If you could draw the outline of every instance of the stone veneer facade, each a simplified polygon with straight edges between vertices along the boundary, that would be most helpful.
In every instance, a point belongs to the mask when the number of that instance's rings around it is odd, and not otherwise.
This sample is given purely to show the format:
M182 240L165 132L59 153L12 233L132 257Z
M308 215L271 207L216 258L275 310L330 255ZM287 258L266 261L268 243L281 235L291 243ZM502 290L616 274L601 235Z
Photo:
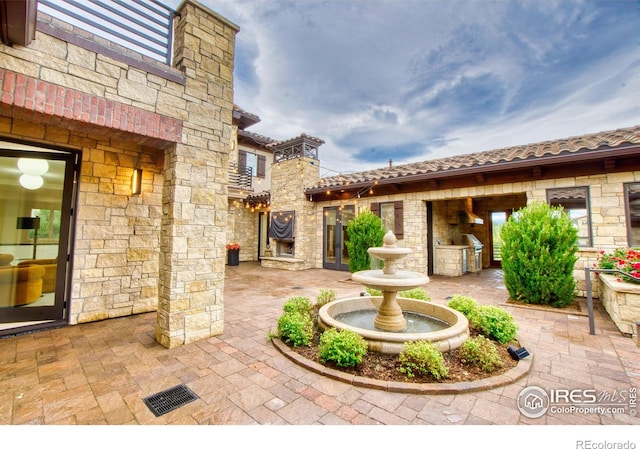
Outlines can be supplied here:
M579 295L586 296L584 273L584 268L595 265L600 251L628 245L626 231L625 215L624 182L640 182L640 172L623 172L579 177L492 185L482 185L466 188L448 189L361 198L357 199L328 201L317 203L316 215L321 221L322 207L356 204L356 213L364 209L369 209L372 202L386 202L403 201L404 229L404 238L398 240L398 246L409 247L414 251L402 261L403 269L427 273L427 243L430 238L435 246L437 241L459 244L458 238L465 233L472 233L484 243L489 239L489 211L497 209L503 210L518 209L533 201L546 201L547 189L576 186L588 186L593 246L579 248L578 255L579 259L574 270ZM484 225L457 224L451 214L463 208L464 200L469 197L474 198L474 212L484 218ZM428 201L433 203L433 235L429 236L426 217ZM316 253L322 255L322 227L321 222L316 228ZM489 253L486 244L483 253L483 267L489 267ZM321 258L316 263L316 268L323 266ZM593 286L598 288L594 278ZM596 289L594 296L599 296Z
M229 144L232 137L233 65L237 26L194 1L186 0L180 6L174 26L174 68L131 55L124 48L96 48L101 39L40 14L36 39L27 47L0 46L1 69L0 138L67 149L81 154L81 171L78 188L69 320L73 324L157 310L156 338L163 346L174 347L223 332L223 291L227 213L227 183ZM134 168L143 168L143 193L137 197L130 194L129 181Z
M315 204L308 201L304 192L306 187L317 184L319 177L319 162L316 158L300 155L300 156L276 162L272 168L271 179L271 200L270 209L272 214L281 211L295 210L295 225L294 230L295 250L293 257L264 257L261 262L262 266L293 271L314 268L322 264L321 254L318 250L317 234L318 220ZM285 145L293 146L298 145L303 146L310 141L303 135L288 141ZM271 241L272 250L275 251L274 242ZM313 139L312 145L318 146L317 142ZM320 215L320 228L322 220Z

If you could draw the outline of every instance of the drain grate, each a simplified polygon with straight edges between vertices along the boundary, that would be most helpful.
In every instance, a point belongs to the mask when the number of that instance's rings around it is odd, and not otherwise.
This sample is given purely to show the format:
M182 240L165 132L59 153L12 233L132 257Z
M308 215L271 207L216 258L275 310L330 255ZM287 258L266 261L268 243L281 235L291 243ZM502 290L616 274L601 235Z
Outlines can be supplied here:
M197 395L184 385L179 385L142 399L156 417L163 415L199 398Z

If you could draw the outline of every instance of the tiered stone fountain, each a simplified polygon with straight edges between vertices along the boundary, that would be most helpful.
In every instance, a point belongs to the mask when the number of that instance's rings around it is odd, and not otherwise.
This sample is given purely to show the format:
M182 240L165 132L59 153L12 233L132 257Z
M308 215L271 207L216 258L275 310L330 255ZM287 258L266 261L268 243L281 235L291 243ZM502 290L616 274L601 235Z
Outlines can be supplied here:
M368 342L369 350L386 353L400 353L406 341L429 340L442 352L458 348L469 336L468 320L463 314L449 307L426 301L397 297L398 292L412 289L428 283L430 278L420 273L397 270L397 264L400 259L411 253L410 249L397 247L395 235L390 231L384 236L383 247L368 248L369 256L382 260L384 264L383 270L369 270L352 273L352 280L382 292L382 296L363 296L334 301L322 307L319 312L319 326L324 329L332 327L340 329L349 329L361 335ZM371 314L376 314L371 323L366 322Z

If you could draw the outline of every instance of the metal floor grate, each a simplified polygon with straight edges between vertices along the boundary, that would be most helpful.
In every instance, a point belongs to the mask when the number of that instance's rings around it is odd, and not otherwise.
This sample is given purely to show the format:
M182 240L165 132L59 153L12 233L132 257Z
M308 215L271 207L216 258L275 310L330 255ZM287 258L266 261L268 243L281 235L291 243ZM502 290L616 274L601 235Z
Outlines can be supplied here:
M184 385L179 385L142 399L156 417L163 415L199 398L197 395Z

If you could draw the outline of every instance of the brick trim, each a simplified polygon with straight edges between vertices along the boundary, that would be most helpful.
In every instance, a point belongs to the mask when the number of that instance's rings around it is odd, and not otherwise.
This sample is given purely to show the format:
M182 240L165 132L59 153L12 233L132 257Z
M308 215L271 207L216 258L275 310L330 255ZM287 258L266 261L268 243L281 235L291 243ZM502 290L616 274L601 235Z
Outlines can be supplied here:
M121 103L58 85L0 68L0 110L2 114L34 122L56 124L55 118L65 119L131 133L172 142L180 142L182 138L182 121ZM23 111L17 114L16 109ZM36 113L42 114L39 118Z

